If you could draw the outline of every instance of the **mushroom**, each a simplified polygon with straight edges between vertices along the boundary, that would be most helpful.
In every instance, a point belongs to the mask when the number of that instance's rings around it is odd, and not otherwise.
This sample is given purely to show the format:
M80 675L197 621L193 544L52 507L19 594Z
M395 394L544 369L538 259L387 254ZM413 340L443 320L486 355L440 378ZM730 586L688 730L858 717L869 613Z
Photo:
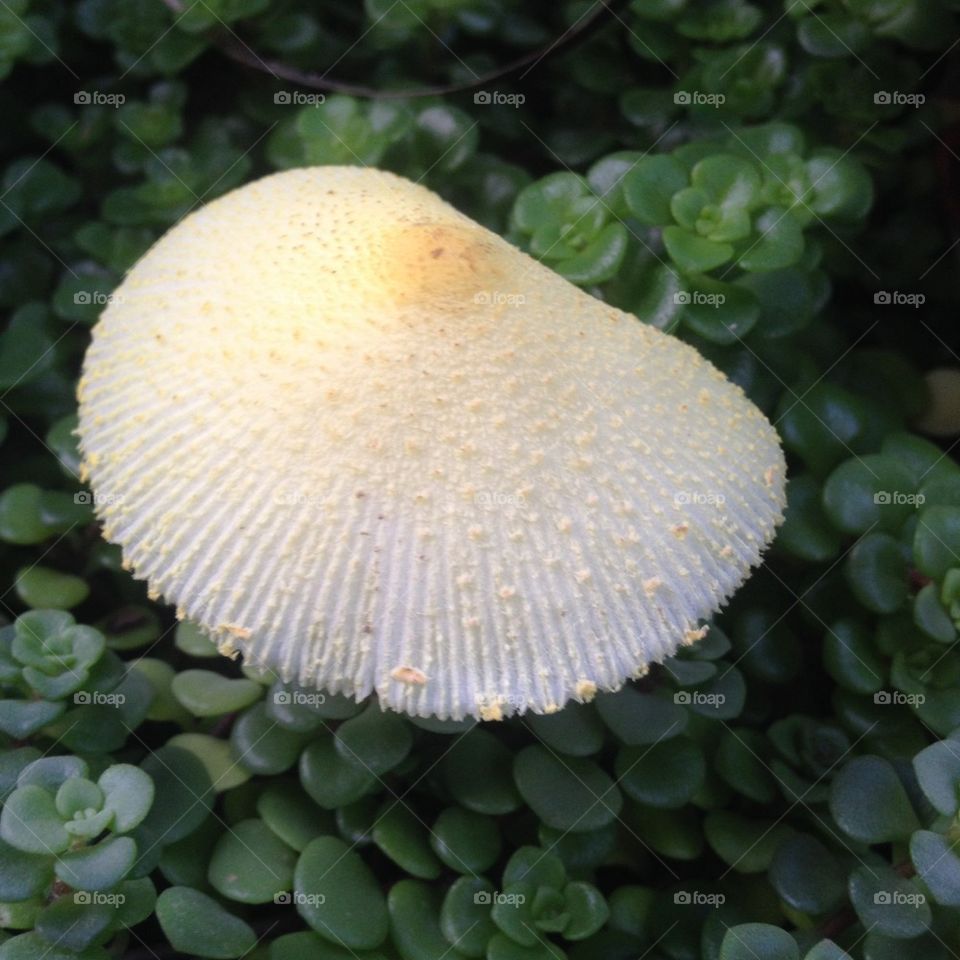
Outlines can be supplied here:
M733 594L772 538L784 507L784 461L775 430L744 393L690 346L588 295L419 185L387 172L349 167L294 169L260 179L202 207L167 232L130 271L95 326L78 391L80 449L106 539L122 546L126 567L210 634L221 651L295 682L361 698L375 691L384 706L419 716L495 718L527 710L546 712L619 686L703 635L703 622Z
M936 437L948 437L960 434L960 367L939 367L928 371L924 378L928 399L926 407L914 421L913 426L920 431Z

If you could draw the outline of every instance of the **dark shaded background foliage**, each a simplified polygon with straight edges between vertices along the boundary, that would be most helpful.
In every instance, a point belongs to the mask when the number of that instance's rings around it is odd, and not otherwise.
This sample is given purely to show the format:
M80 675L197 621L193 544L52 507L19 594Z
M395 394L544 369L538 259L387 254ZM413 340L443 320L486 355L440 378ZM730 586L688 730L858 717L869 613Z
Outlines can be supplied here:
M85 0L79 3L7 0L0 4L0 302L7 319L0 341L2 615L11 625L0 630L0 915L2 960L170 956L440 960L445 957L775 960L960 956L960 854L956 851L960 772L960 472L950 447L910 431L932 399L920 374L956 362L957 135L954 104L958 23L952 0L630 1L599 11L593 3L524 4L507 0L367 0L365 6L248 0ZM320 163L376 164L423 182L598 296L689 340L732 376L778 425L790 458L789 515L769 559L702 640L619 693L556 714L478 726L410 720L240 671L122 571L117 551L100 541L73 444L74 383L91 326L124 272L166 228L205 201L270 170ZM451 93L396 98L397 90L450 86ZM347 96L356 84L385 93L376 99ZM525 66L497 79L499 67L526 56Z

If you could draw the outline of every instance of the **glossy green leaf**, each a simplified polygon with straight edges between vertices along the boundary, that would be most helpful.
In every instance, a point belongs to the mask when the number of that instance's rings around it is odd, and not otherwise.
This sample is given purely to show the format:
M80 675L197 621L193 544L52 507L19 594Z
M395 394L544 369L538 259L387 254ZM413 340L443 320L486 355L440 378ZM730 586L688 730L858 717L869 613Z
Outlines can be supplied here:
M214 794L212 782L204 764L191 753L175 747L164 746L146 757L140 767L154 781L155 795L163 801L153 804L145 819L136 830L141 850L151 849L156 843L169 844L187 836L207 817L212 806Z
M949 817L954 817L960 809L960 742L952 738L932 744L921 751L913 758L913 766L920 786L927 799L938 812Z
M60 572L45 566L32 566L23 569L16 575L15 582L16 591L23 603L32 608L44 608L69 609L77 606L85 600L89 594L89 588L82 578Z
M845 900L847 872L832 852L815 836L803 833L796 833L784 839L775 852L769 871L770 882L782 900L795 911L816 916L838 910Z
M914 881L903 877L886 864L864 864L855 868L849 877L849 897L858 917L865 927L873 932L900 939L906 939L919 936L927 930L931 921L931 911L925 895Z
M606 732L604 725L600 720L592 704L582 704L573 702L567 705L561 710L553 714L531 714L526 717L526 722L538 739L555 751L573 756L589 756L599 751L603 744Z
M300 757L299 768L301 782L308 795L324 809L333 809L358 799L375 788L379 778L369 769L357 762L345 760L334 744L334 738L324 734L309 744Z
M770 924L760 923L745 923L730 927L723 939L718 960L800 960L800 949L793 937L786 931Z
M892 458L879 455L868 455L844 461L828 478L823 489L823 502L826 513L837 528L848 534L861 534L873 529L894 532L900 529L906 520L917 508L911 473L900 463Z
M63 853L58 860L55 869L58 879L76 889L94 891L109 890L126 877L133 865L137 855L136 843L130 837L108 837L92 847Z
M235 788L249 779L249 774L245 764L236 758L230 744L224 740L207 734L195 733L182 733L170 738L167 745L190 753L200 761L206 770L214 790L219 793Z
M682 318L685 325L698 334L713 343L727 345L737 342L747 335L756 323L761 313L756 298L749 289L741 285L716 280L703 276L687 277L687 292L678 295L683 304Z
M196 717L208 717L217 716L242 710L257 701L263 692L260 685L248 679L229 679L212 671L202 670L186 670L177 674L172 685L173 693L183 706Z
M154 800L154 786L150 776L140 769L129 764L116 764L109 767L100 777L97 782L104 797L104 809L112 814L112 827L115 832L124 833L134 828L144 819Z
M667 155L649 155L642 158L624 179L624 198L631 214L643 223L653 226L667 225L673 222L670 206L672 196L688 185L689 173L678 161Z
M769 868L778 846L792 833L792 829L781 821L769 821L757 818L748 818L730 811L723 810L709 813L704 822L704 830L707 841L720 858L736 872L746 874L762 872Z
M550 753L546 748L534 745L525 748L517 754L513 764L514 777L520 793L536 814L548 825L560 830L578 832L596 829L616 818L622 803L622 797L616 785L602 769L591 761L583 758L561 758Z
M192 956L217 960L230 960L241 957L253 948L256 942L256 935L249 925L223 908L216 900L197 890L180 886L173 886L161 892L156 903L156 915L164 934L174 949Z
M734 249L730 243L718 242L697 235L681 227L672 225L665 228L662 233L664 244L670 256L682 272L691 273L705 273L727 262L733 257Z
M923 830L915 832L910 841L910 855L920 878L931 893L935 901L943 906L950 907L960 907L960 855L945 837L932 831Z
M37 918L36 929L48 943L58 948L81 952L103 937L115 919L118 907L113 903L96 903L84 902L84 896L68 895L59 898L45 908Z
M836 682L845 688L859 694L872 694L884 688L888 671L874 645L870 631L864 623L847 617L831 625L824 636L823 659L825 669Z
M795 264L803 254L804 246L803 232L800 224L790 211L777 207L771 207L759 215L754 222L755 235L750 236L748 248L738 256L738 265L746 270L754 272L781 270Z
M53 863L50 857L42 853L27 853L0 839L0 902L17 902L31 899L45 893L53 879Z
M387 901L390 919L391 936L402 960L428 960L440 956L459 960L465 955L447 940L441 928L441 891L427 884L413 879L402 879L390 889Z
M563 892L564 906L567 919L562 928L562 933L565 938L572 941L584 940L596 933L609 919L609 908L600 890L591 884L577 880L567 885Z
M294 873L294 893L297 910L306 922L319 934L326 939L354 950L372 949L385 941L388 929L387 906L379 883L361 858L339 839L332 837L319 837L311 842L300 855Z
M892 613L903 607L907 600L909 587L907 565L909 551L897 540L888 534L880 533L868 533L849 552L845 566L846 577L856 598L868 609L876 613Z
M924 575L941 580L950 568L960 565L957 546L960 541L960 507L932 506L920 512L913 545L913 553L917 567Z
M440 928L449 943L456 945L456 949L466 957L483 958L489 938L497 931L490 916L495 891L491 883L483 878L461 876L451 885L445 894L440 915Z
M618 783L626 795L640 803L654 807L671 808L681 807L690 801L700 788L706 775L706 766L702 750L698 744L690 738L682 736L648 746L623 746L618 753L615 767Z
M7 799L0 813L0 837L10 845L26 853L41 854L55 854L66 850L70 842L70 837L63 826L62 818L56 808L53 796L40 786L31 784L17 788Z
M844 765L833 780L830 792L830 810L839 827L851 837L869 844L906 839L920 826L907 794L893 767L888 761L876 756L858 756Z
M451 794L461 806L479 813L493 815L509 813L516 809L522 802L511 773L512 753L495 735L477 726L456 741L442 759L443 779Z
M268 716L263 703L258 703L244 712L235 723L231 731L230 742L235 757L251 774L272 775L285 772L295 764L302 751L306 738L302 735L286 730Z
M677 736L684 732L688 719L686 711L677 703L677 698L645 693L630 686L626 686L615 693L601 693L594 701L600 717L613 733L624 743L631 746L650 744Z
M448 867L460 873L475 875L486 872L498 858L501 847L500 836L496 821L481 814L455 807L447 807L439 816L433 824L430 834L430 841L433 851Z
M256 808L258 815L283 842L298 852L302 851L312 839L321 834L333 831L333 821L329 814L318 807L298 786L280 781L271 783L258 795Z
M405 758L413 743L410 727L398 713L391 711L382 711L376 702L371 702L364 712L342 723L337 730L333 740L336 751L347 764L363 768L371 775L378 776L393 768Z
M228 899L250 904L272 903L279 894L287 893L292 888L294 867L297 859L295 851L282 842L262 820L248 819L235 824L222 834L213 851L208 870L208 879L216 891Z
M411 876L429 880L437 879L442 869L441 861L431 848L432 837L427 827L409 807L400 801L388 800L388 809L378 816L372 829L372 839L379 849Z

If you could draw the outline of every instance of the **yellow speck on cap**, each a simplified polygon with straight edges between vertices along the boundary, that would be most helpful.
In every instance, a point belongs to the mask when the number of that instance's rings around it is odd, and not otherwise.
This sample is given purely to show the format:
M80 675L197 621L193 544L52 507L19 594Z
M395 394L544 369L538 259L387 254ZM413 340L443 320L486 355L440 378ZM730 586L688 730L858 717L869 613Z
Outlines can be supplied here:
M773 537L784 506L784 463L775 429L741 391L691 347L591 297L419 185L380 170L319 166L282 172L248 184L200 208L168 231L130 271L94 328L79 392L79 445L106 538L122 546L124 566L211 634L221 651L289 681L362 699L376 690L384 706L421 716L498 718L526 710L544 712L619 686L676 651L736 591Z

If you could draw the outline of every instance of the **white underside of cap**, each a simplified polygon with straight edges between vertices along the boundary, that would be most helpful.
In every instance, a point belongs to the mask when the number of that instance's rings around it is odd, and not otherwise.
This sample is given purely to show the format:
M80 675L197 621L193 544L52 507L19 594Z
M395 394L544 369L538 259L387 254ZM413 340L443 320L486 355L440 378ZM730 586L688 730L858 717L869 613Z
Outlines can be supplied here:
M170 231L130 273L95 329L80 389L80 441L106 538L120 544L134 574L212 633L223 649L305 685L362 697L374 692L390 707L419 715L494 717L527 709L542 712L617 686L698 636L697 629L736 590L772 538L783 509L784 463L774 429L741 392L691 348L588 296L423 190L391 175L354 168L313 168L268 177L210 204Z

